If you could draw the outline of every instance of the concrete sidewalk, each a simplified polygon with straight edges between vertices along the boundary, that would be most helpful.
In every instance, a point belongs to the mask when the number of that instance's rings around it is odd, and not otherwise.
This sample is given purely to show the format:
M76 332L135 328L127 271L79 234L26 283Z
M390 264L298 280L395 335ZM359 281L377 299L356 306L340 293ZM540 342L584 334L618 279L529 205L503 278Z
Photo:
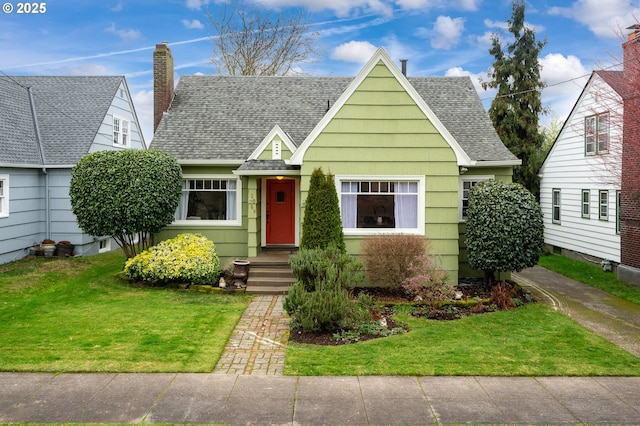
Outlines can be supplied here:
M198 374L25 374L0 373L0 422L176 423L205 423L239 425L363 425L480 423L501 424L640 424L640 377L613 378L607 377L542 377L526 378L466 377L299 377Z

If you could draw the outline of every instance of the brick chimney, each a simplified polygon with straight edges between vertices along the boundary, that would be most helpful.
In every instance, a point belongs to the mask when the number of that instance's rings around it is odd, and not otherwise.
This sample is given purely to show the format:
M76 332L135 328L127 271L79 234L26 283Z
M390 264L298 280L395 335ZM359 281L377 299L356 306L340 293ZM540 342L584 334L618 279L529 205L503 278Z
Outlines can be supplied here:
M172 55L167 42L163 42L156 45L153 57L154 87L154 133L159 124L164 112L168 110L174 95L174 64Z
M640 155L640 102L640 25L636 24L628 28L631 32L626 42L622 44L624 61L623 70L629 94L624 98L622 170L621 179L620 210L621 263L618 268L618 277L628 282L640 284L640 163L638 159Z

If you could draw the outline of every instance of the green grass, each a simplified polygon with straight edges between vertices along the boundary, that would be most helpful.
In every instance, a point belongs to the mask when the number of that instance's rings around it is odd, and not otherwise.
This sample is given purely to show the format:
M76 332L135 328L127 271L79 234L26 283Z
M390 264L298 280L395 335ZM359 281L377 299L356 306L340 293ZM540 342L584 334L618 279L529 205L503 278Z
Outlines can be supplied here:
M409 316L407 309L396 317L411 328L410 333L343 346L319 346L289 343L284 374L289 375L479 375L496 376L599 376L640 375L640 359L580 326L570 319L539 303L511 310L468 317L453 321L436 321Z
M601 266L570 259L559 255L552 254L543 256L539 260L538 265L545 268L585 284L595 287L624 299L633 303L640 304L640 287L618 280L615 273L602 271Z
M232 331L249 301L249 297L244 295L202 294L133 286L117 278L125 259L120 251L89 257L54 259L32 258L0 266L0 371L75 372L208 372L213 370Z

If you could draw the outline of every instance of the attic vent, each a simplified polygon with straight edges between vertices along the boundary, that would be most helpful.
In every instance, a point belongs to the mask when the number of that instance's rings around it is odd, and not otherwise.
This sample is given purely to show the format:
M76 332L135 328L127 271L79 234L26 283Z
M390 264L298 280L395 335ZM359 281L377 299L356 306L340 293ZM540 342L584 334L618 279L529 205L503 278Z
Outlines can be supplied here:
M278 140L272 142L272 159L276 160L280 160L282 155L282 148L281 146L282 142Z

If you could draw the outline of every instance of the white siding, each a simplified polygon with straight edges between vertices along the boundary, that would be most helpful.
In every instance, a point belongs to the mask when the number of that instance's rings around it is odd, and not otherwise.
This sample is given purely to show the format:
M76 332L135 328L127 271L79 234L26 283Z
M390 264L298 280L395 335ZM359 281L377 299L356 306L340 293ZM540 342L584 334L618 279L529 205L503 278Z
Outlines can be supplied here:
M113 140L113 115L129 122L129 131L130 143L127 148L136 149L141 149L145 147L142 133L140 129L134 107L125 81L123 81L117 91L111 105L100 126L93 144L90 149L90 153L110 149L123 149L118 147L114 147Z
M545 222L545 243L584 254L620 262L620 237L616 231L616 191L620 190L621 151L622 135L622 100L598 75L594 74L579 98L541 169L541 191L540 200ZM602 113L609 111L611 124L609 153L592 156L585 155L584 122L586 116ZM609 191L609 221L599 220L598 212L599 202L599 193L602 189ZM561 204L560 223L552 223L551 199L553 189L561 189ZM582 217L582 190L590 190L590 214L588 218Z

